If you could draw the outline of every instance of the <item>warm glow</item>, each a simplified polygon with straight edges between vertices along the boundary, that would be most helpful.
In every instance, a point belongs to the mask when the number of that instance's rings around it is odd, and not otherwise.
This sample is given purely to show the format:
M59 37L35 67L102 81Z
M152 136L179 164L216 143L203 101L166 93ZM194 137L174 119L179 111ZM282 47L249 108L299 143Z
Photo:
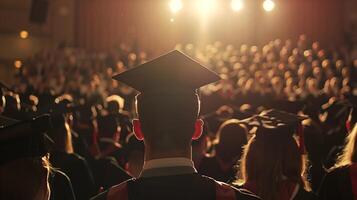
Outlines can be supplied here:
M263 3L263 7L265 11L269 12L273 10L275 7L275 3L271 0L265 0Z
M243 7L243 0L232 0L231 2L231 6L232 10L238 12L236 11L240 11Z
M196 5L197 9L198 10L202 13L205 14L213 12L217 5L215 4L217 4L216 0L198 0Z
M182 2L181 0L171 0L169 4L169 5L171 12L175 14L175 13L179 12L182 8L183 7Z
M20 32L20 38L24 39L28 38L28 34L29 35L27 31L25 30L24 30Z
M174 18L172 18L171 17L170 22L174 22Z
M21 69L22 64L23 63L19 60L15 60L14 64L15 68L19 69L20 67Z

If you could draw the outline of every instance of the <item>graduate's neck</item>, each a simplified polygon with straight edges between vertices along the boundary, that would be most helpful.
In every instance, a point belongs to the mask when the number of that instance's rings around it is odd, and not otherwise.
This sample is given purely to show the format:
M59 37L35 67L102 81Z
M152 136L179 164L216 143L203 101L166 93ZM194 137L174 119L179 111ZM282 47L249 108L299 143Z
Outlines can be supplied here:
M150 146L145 146L145 161L147 161L155 159L161 159L165 158L182 157L187 158L191 160L192 160L192 150L191 146L185 147L187 148L177 149L155 149L148 147Z

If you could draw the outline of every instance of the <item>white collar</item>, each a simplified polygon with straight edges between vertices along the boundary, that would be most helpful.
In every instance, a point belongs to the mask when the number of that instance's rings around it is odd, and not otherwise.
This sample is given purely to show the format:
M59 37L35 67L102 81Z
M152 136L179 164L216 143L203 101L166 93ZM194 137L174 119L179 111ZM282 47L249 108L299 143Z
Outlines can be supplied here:
M149 160L144 162L143 170L146 170L156 168L176 167L181 167L183 166L195 168L192 160L184 157L173 157L171 158L167 158L155 159Z

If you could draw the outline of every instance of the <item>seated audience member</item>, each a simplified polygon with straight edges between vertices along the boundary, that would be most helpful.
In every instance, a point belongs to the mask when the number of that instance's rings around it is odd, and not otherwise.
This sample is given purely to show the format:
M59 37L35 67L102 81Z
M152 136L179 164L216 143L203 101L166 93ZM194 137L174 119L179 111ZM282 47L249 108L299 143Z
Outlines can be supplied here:
M247 135L248 131L244 125L239 123L238 119L232 119L224 122L219 128L217 135L217 143L215 149L215 155L212 157L205 157L202 161L198 170L200 174L206 175L223 182L227 182L232 181L235 177L236 171L234 167L240 158L242 154L243 147L247 142Z
M298 200L313 199L317 198L309 191L309 186L304 175L304 171L305 161L302 152L293 136L296 129L300 129L299 124L301 123L299 118L295 115L281 111L273 110L267 110L258 115L243 121L249 126L256 127L256 133L249 141L245 149L240 163L242 182L242 187L258 195L265 200Z
M129 118L129 113L123 110L125 101L124 100L123 98L117 95L112 95L106 98L107 104L107 110L111 116L112 114L116 119L120 128L121 143L122 141L123 143L125 139L132 131L132 126L131 122Z
M346 139L346 144L343 150L343 153L339 157L335 166L330 169L328 173L325 177L321 186L319 193L321 199L326 200L335 199L352 200L357 198L357 126L356 123L353 129Z
M97 134L97 126L96 119L97 113L94 106L86 104L84 105L80 105L75 108L75 112L73 117L74 119L73 124L73 128L80 136L84 141L87 147L88 146L89 146L92 153L92 155L96 155L98 150L95 143L94 142L95 134Z
M5 102L6 102L2 115L4 115L4 116L18 120L20 120L24 118L25 117L24 114L21 114L21 107L19 95L12 92L8 92L5 96Z
M223 183L217 182L213 179L199 175L193 165L191 151L191 141L201 136L203 121L198 119L199 109L199 98L195 89L220 79L217 75L178 51L173 51L154 60L115 76L114 78L132 87L141 92L136 98L136 107L139 118L133 121L135 135L139 140L144 140L145 148L144 164L143 169L139 177L122 183L97 196L93 199L106 199L110 200L119 199L258 199L253 195L246 194Z
M119 142L121 136L120 133L120 128L118 123L116 119L113 115L105 115L107 116L103 116L97 117L98 131L98 144L100 151L101 158L102 157L111 156L115 158L116 158L119 163L124 163L123 152L123 148L121 144Z
M43 117L40 117L32 121L17 122L19 121L9 119L5 120L0 119L0 199L9 200L49 200L50 196L50 186L48 181L51 169L48 158L48 150L45 146L45 133L47 130L47 125L49 120L47 116Z
M82 157L74 153L71 139L71 135L68 124L65 120L64 115L58 115L53 117L52 121L53 129L48 133L54 142L53 149L51 152L50 161L54 168L57 168L67 174L70 179L72 183L75 195L77 200L87 200L97 191L94 184L93 176L91 170L88 165L86 160Z
M73 116L74 118L73 113L76 107L74 106L73 97L69 94L63 94L55 99L55 103L52 109L52 114L63 114L65 117L65 119L69 126L72 137L73 150L79 155L84 157L87 159L92 159L92 157L89 151L88 143L85 140L83 135L78 133L73 129L74 123Z
M98 124L99 136L98 141L98 145L100 149L100 155L98 158L90 160L93 171L94 176L96 183L99 187L103 187L103 189L107 189L114 185L118 184L131 178L131 176L123 169L126 161L125 156L124 149L120 143L119 145L120 134L119 130L120 130L115 117L112 115L107 115L97 118Z

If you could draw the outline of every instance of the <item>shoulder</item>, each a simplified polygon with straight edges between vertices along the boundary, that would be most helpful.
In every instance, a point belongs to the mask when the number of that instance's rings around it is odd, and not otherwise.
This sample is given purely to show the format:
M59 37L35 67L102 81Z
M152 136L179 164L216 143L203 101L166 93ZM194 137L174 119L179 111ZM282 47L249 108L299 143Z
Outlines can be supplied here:
M319 199L317 195L316 196L313 192L309 192L305 190L301 187L300 188L294 199L295 200L317 200Z
M128 199L128 190L127 185L129 181L132 181L132 179L127 180L117 185L113 186L108 190L104 192L99 194L91 199L92 200L106 200L119 199L124 200Z
M329 172L325 175L324 182L327 183L331 183L340 182L337 180L342 180L349 179L349 166L343 166L339 167L333 168L332 169L328 171Z
M90 200L107 200L107 195L109 190L108 190L106 191L105 191L91 198Z
M329 170L327 174L329 176L337 176L341 175L346 174L348 173L349 169L350 166L346 165L345 166L335 167Z
M214 180L215 179L211 179L215 181L216 187L216 199L227 199L227 197L235 197L235 199L240 200L259 200L260 198L247 190L241 189L236 188L228 184Z

